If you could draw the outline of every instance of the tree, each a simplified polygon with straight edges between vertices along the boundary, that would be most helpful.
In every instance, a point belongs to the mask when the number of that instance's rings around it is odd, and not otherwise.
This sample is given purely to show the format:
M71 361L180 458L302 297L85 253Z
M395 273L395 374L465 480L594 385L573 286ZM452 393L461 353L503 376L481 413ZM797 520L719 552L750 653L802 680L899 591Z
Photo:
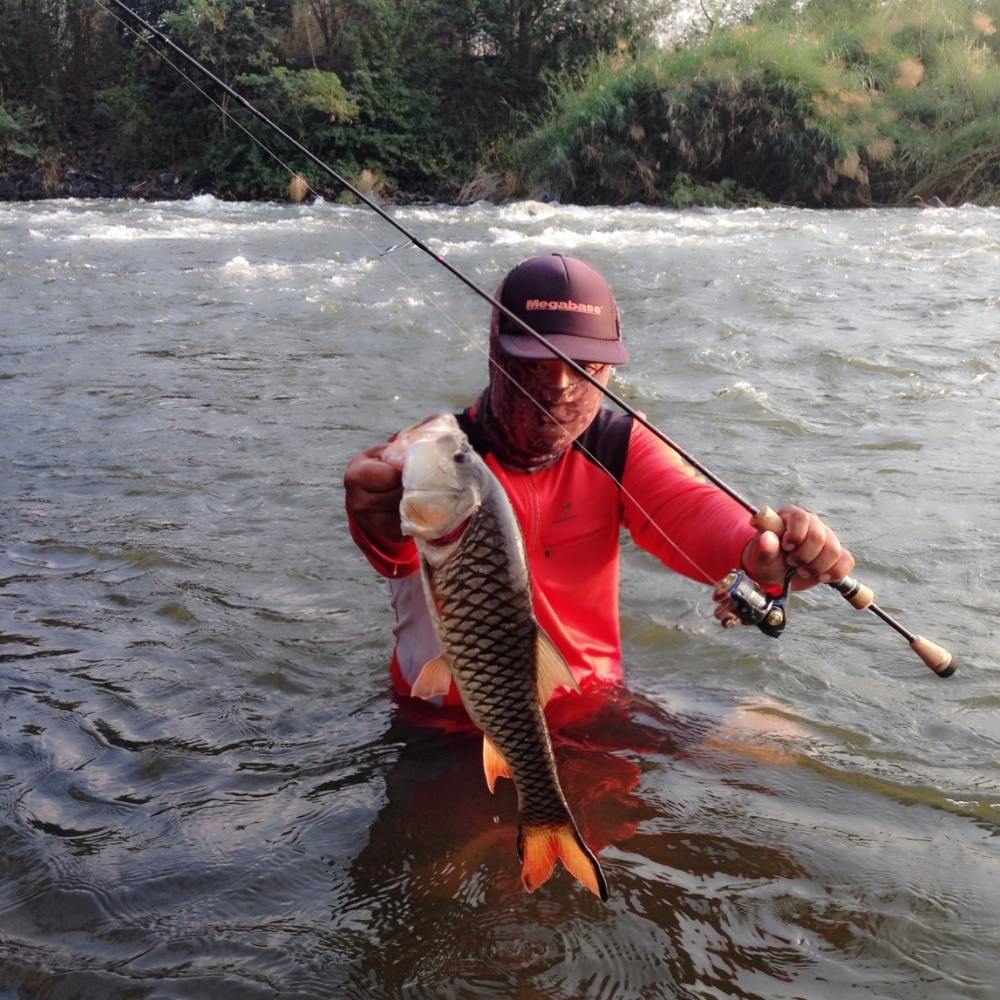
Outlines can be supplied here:
M492 145L540 111L546 101L551 78L576 79L599 55L644 42L662 4L651 0L228 0L129 0L130 7L319 153L351 173L369 167L408 190L440 193L457 189ZM256 195L276 192L285 182L226 115L191 88L169 63L184 63L176 53L147 46L126 14L109 16L92 0L0 0L0 100L6 109L5 134L26 151L52 146L51 162L79 164L98 149L113 149L115 161L132 171L174 169L217 191ZM249 129L258 127L218 89L184 64L184 69L225 111L232 110Z
M296 22L297 52L305 36L311 60L336 72L357 102L357 119L320 136L332 154L395 176L406 188L439 187L443 178L468 175L486 148L544 105L551 76L579 76L600 54L645 42L661 5L647 0L419 0L306 0Z

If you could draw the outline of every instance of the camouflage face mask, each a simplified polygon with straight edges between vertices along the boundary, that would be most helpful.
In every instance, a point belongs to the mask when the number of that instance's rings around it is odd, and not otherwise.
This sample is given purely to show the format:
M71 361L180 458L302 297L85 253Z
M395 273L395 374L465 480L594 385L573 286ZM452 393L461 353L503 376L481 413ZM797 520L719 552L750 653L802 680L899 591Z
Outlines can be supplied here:
M479 418L490 449L503 465L523 471L538 471L554 464L596 417L602 402L601 391L576 373L571 372L568 384L558 386L553 384L553 371L561 367L550 362L528 361L506 354L493 339L491 343L490 383L478 403ZM603 384L607 384L612 368L610 364L581 364Z

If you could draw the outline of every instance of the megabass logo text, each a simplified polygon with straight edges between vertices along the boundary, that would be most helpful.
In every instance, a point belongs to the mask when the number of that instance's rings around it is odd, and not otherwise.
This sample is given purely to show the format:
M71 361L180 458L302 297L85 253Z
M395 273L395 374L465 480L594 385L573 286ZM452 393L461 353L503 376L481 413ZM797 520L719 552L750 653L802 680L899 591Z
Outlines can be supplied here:
M573 300L554 300L528 299L525 304L525 310L530 311L546 310L555 311L562 311L584 313L594 315L602 315L604 306L577 302Z

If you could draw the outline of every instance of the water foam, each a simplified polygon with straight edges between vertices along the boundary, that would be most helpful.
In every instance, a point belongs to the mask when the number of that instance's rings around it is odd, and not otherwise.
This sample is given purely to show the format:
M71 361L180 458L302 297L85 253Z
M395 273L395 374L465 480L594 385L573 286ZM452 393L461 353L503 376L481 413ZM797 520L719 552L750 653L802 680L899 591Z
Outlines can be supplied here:
M256 273L256 270L245 257L239 255L226 263L221 269L223 273L230 277L239 276L251 276Z

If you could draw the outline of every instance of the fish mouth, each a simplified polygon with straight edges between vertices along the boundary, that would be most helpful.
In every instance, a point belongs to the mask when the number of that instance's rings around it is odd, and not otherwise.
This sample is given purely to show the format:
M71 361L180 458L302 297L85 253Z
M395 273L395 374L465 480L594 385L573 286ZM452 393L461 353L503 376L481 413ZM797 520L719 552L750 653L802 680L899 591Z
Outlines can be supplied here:
M444 535L434 538L425 539L426 544L437 547L442 547L451 544L462 536L472 519L471 515L463 520L453 529Z
M450 502L456 496L461 495L462 490L434 488L436 489L410 489L405 491L401 510L405 533L420 537L424 541L440 544L448 544L440 539L453 540L459 536L471 518L469 514L459 515L459 521L455 519L456 512Z

